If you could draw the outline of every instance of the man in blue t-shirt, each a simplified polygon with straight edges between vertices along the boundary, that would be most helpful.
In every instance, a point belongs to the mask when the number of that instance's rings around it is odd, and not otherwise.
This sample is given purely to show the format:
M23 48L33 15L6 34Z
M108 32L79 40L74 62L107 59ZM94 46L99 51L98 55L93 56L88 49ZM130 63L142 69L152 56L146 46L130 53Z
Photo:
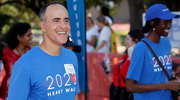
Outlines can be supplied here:
M127 91L132 92L133 92L134 100L172 100L171 94L170 90L175 91L177 92L180 87L180 83L176 80L170 81L168 80L165 74L153 55L150 50L144 42L140 42L136 44L136 45L133 52L130 65L126 79L126 87ZM176 17L180 17L178 16L180 15L172 14L166 6L162 4L154 4L147 10L145 18L146 18L146 24L143 28L143 33L148 33L148 37L141 39L148 43L155 53L165 69L169 75L171 75L172 67L171 50L171 46L169 40L165 38L161 38L161 36L167 37L170 29L171 27L172 19Z
M7 100L74 100L79 92L78 73L78 64L76 55L70 50L61 46L67 41L67 38L70 32L69 16L67 9L60 3L62 2L54 1L47 4L42 7L39 14L40 16L40 25L43 32L44 37L43 41L40 45L33 48L19 59L15 64L13 68L9 86L9 90Z

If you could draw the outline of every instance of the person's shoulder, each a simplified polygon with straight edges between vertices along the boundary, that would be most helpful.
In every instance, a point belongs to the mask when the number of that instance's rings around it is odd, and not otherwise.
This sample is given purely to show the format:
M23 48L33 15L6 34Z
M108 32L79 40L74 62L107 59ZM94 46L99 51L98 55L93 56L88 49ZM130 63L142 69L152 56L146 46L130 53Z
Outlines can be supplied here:
M9 47L5 47L3 50L3 52L8 52L13 50Z
M161 40L160 41L164 43L164 42L169 43L170 42L167 38L163 37L159 39Z
M30 50L24 55L31 55L35 53L35 54L39 52L40 48L37 46L36 46L32 48L27 48Z
M133 52L139 52L137 53L145 52L147 49L147 47L145 43L141 41L139 41L135 46L133 50ZM146 40L144 37L142 40Z
M102 30L104 32L111 33L112 32L110 28L111 27L105 26L104 27Z
M14 54L13 50L9 47L5 47L2 51L3 57L2 58L3 60L5 56L13 55Z
M162 37L161 39L160 37L160 44L166 47L167 47L171 48L171 44L169 40L166 38Z
M62 47L61 46L62 53L70 55L75 55L75 53L69 49Z
M20 57L19 61L24 61L22 62L33 60L33 57L37 57L35 56L39 53L38 50L39 52L39 47L37 46L32 48L29 50L29 51Z
M143 38L135 45L135 48L140 47L138 48L143 48L146 44L143 42L141 40L148 42L147 38Z
M104 26L104 29L106 29L110 30L110 27L108 26Z
M61 51L62 55L61 53L62 56L60 57L64 57L65 60L69 59L67 60L77 61L78 58L77 57L75 53L75 52L72 51L72 50L62 47L61 46L62 53Z

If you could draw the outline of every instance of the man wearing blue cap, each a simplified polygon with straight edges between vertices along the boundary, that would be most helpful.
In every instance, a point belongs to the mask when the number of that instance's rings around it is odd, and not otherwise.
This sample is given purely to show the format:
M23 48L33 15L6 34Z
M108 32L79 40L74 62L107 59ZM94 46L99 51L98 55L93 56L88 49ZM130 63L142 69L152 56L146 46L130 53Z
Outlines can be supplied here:
M133 92L134 98L134 100L172 100L171 94L171 90L174 91L178 91L179 87L180 89L180 84L177 80L169 81L162 69L153 55L150 50L144 42L138 42L135 47L132 55L131 62L126 79L127 79L126 84L126 88L129 92ZM171 46L169 40L165 38L161 38L161 36L168 36L169 31L171 27L173 17L174 18L178 18L179 16L180 15L172 14L166 6L162 4L154 4L147 10L145 18L146 18L146 24L143 28L143 33L149 33L147 37L143 38L142 40L148 43L155 53L163 65L168 74L171 76L172 67L171 50Z

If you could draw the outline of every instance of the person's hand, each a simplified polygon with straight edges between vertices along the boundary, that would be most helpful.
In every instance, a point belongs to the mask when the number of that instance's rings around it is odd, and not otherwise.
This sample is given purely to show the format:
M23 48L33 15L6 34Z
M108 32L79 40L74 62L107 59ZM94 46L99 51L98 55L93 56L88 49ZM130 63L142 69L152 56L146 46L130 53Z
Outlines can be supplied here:
M177 80L173 80L169 82L168 83L168 87L167 88L169 89L177 92L180 88L180 82L177 81Z

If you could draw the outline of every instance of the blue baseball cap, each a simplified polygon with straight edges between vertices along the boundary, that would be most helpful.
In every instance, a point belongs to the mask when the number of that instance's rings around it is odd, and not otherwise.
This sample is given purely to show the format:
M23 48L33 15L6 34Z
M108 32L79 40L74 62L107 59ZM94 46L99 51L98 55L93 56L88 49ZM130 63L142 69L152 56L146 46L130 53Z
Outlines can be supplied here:
M79 53L81 52L81 47L78 45L74 44L73 40L69 35L67 41L65 44L62 44L69 47L73 47L73 51Z
M169 20L173 18L179 18L179 15L177 14L172 14L168 8L164 5L162 4L155 4L150 7L148 9L146 13L145 18L146 22L151 20L157 18L165 20Z

